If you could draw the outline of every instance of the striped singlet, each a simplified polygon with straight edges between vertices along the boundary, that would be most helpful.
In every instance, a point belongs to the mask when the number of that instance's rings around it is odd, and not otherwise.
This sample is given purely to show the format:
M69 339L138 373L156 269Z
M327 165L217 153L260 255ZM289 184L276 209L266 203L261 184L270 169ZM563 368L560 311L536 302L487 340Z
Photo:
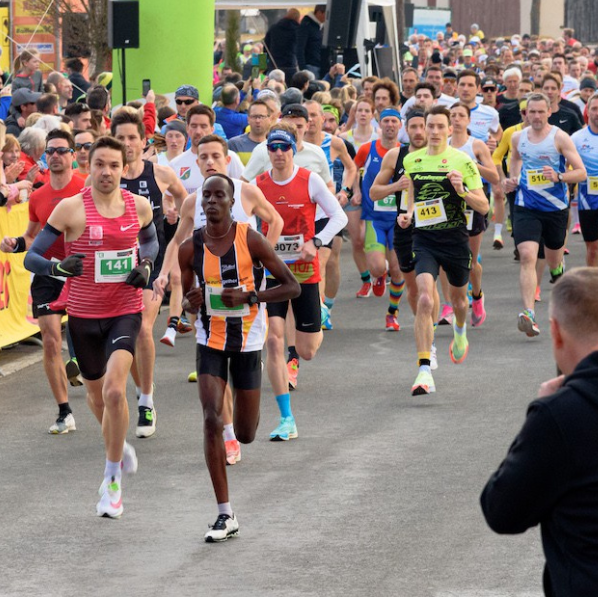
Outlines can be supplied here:
M69 314L77 317L91 319L109 318L127 314L137 313L143 311L142 291L124 283L124 279L131 269L137 265L137 238L140 228L134 197L130 192L121 189L125 209L123 215L116 218L107 218L99 214L92 197L91 188L85 187L82 192L86 221L85 230L77 240L65 243L67 255L81 253L87 255L83 262L83 275L67 279L69 284L67 309ZM111 275L115 277L115 281L95 281L98 280L110 280Z
M204 303L201 308L196 324L197 334L197 343L219 351L248 352L261 350L265 341L267 326L265 303L250 306L244 305L227 312L219 297L222 289L242 287L246 292L265 290L265 279L263 267L255 267L248 247L247 238L250 225L246 223L236 222L235 238L229 250L223 256L215 256L206 246L204 236L204 228L196 229L193 234L194 260L194 269L204 296Z

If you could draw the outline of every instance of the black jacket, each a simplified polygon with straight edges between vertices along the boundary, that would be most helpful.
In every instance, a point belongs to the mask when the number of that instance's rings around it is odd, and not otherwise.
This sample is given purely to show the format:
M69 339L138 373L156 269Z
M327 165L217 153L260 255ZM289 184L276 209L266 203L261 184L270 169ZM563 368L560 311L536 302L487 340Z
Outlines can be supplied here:
M319 23L315 20L310 15L306 15L302 20L297 33L297 56L298 64L300 69L305 69L306 65L310 65L320 67L321 59L321 52L323 33Z
M285 68L297 66L297 32L299 28L299 24L295 21L287 18L283 18L270 27L265 37L266 50L270 55L273 60L272 68Z
M566 378L563 387L551 396L533 401L529 407L524 425L510 448L506 458L488 482L481 496L481 506L489 526L498 533L516 534L540 524L546 563L544 578L544 592L549 597L598 597L598 352L594 352L580 362L574 372Z
M9 114L5 121L6 133L13 135L18 138L23 129L19 125L17 120L20 116L20 114L16 112Z

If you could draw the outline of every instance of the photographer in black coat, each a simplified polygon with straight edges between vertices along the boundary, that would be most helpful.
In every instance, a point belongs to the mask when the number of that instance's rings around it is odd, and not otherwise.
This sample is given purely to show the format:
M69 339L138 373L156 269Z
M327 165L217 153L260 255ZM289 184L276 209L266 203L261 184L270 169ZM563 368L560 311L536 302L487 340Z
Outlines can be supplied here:
M516 534L540 524L546 563L544 574L544 592L547 597L596 597L598 593L598 268L583 267L568 271L555 285L551 296L550 319L553 351L556 362L563 375L541 384L537 399L530 404L523 427L511 446L505 459L486 485L481 496L482 509L489 526L498 533Z

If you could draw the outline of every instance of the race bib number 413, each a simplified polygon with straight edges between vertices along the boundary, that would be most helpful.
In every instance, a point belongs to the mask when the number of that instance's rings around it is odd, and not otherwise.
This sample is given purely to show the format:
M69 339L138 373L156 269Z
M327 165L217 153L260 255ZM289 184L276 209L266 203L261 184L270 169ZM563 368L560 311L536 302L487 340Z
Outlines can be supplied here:
M447 217L443 202L439 199L430 199L432 200L422 201L416 203L414 212L415 216L415 228L432 226L447 221Z

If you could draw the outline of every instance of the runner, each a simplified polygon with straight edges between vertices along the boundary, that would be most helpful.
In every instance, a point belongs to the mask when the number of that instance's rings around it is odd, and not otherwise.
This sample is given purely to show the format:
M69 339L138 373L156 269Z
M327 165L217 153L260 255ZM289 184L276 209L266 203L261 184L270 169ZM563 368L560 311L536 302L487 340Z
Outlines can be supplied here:
M362 286L356 293L356 298L368 298L372 292L372 286L371 275L368 268L364 248L365 227L361 215L361 206L354 195L344 208L348 218L348 230L352 246L352 256L361 278ZM364 144L378 139L377 129L371 124L374 113L374 105L372 100L364 95L358 98L355 107L355 117L356 127L341 134L341 137L351 143L356 151Z
M171 169L142 159L143 151L146 143L143 123L137 112L121 109L112 117L111 128L112 135L126 147L127 168L120 183L120 187L132 193L145 197L152 207L160 250L154 264L154 269L143 291L143 305L142 322L137 339L136 353L132 373L136 384L139 401L138 406L138 420L136 432L137 437L144 438L152 436L156 429L156 413L153 396L154 388L155 345L153 337L153 327L159 311L160 303L152 300L152 290L153 282L160 270L165 249L163 195L167 190L180 205L186 196L185 189Z
M98 136L91 129L83 131L77 130L73 131L74 139L75 156L77 165L77 172L84 180L89 174L89 152L97 137Z
M169 315L166 331L160 339L161 343L171 347L175 346L177 332L184 334L192 331L193 327L182 312L182 289L178 264L175 264L171 271L170 282ZM172 162L183 153L188 137L187 130L185 124L178 120L171 120L164 128L164 137L166 145L166 150L149 159L158 165L171 167ZM176 230L178 219L178 212L173 213L171 209L164 222L164 233L166 245L171 240Z
M323 338L321 327L320 304L318 292L319 272L318 249L329 241L347 224L347 219L336 198L316 174L294 164L297 134L294 124L283 121L269 132L267 143L272 169L259 175L256 182L266 198L283 218L284 224L277 253L287 263L301 286L301 295L291 301L295 319L296 351L301 358L311 360L316 355ZM268 303L269 329L267 342L268 352L267 366L268 374L281 414L280 425L269 435L272 441L284 441L298 437L296 424L291 409L288 370L284 356L285 320L288 312L289 301ZM330 220L322 231L315 235L315 221L316 205L320 206Z
M450 296L455 315L453 323L454 338L449 347L450 359L456 364L462 363L468 354L469 344L466 336L467 290L471 260L464 209L464 203L483 214L488 212L489 206L482 189L482 182L477 168L471 159L462 152L449 147L448 138L450 131L450 111L443 106L434 106L426 114L427 147L409 154L404 160L405 171L410 180L407 212L399 216L399 225L403 228L409 228L414 215L413 247L418 295L415 323L415 334L418 357L419 373L412 387L412 395L428 394L436 390L430 367L433 333L434 285L441 266L448 276Z
M76 424L68 398L67 373L61 356L62 346L61 323L65 310L51 307L51 303L58 299L64 286L64 278L39 275L34 275L31 285L31 292L33 316L37 319L42 337L44 368L53 395L59 409L58 417L48 430L49 434L65 434L76 429ZM25 235L15 238L5 237L0 245L0 251L17 253L28 250L41 229L45 227L47 221L57 204L62 200L77 194L84 186L84 180L73 171L73 156L75 144L71 134L62 130L54 130L49 133L46 142L46 153L50 175L50 181L32 193L29 202L29 222ZM60 237L54 246L48 249L44 257L57 263L65 258L64 238ZM72 380L72 385L81 385L76 381L79 371L76 358L70 366L69 376ZM21 182L17 184L31 188L31 182Z
M235 221L249 224L253 229L257 231L257 218L268 225L267 240L275 247L283 227L282 219L256 186L232 179L235 189L232 216ZM186 198L181 209L181 215L176 232L166 250L161 270L154 283L155 294L162 297L173 269L179 248L183 241L191 235L194 229L198 229L205 225L206 221L204 212L201 206L201 198L195 192ZM218 135L209 135L201 139L198 146L198 164L202 177L206 178L214 174L226 174L230 159L226 142ZM225 396L223 418L227 463L233 465L241 459L240 445L236 438L233 422L232 392L228 389ZM197 370L189 375L188 381L197 381Z
M588 101L587 108L589 120L588 126L572 136L572 140L582 160L587 172L587 179L577 184L577 194L581 232L586 245L586 262L588 266L598 267L598 94L594 94Z
M403 161L407 154L426 147L426 135L424 111L420 110L420 106L416 104L407 115L406 127L410 143L396 148L390 149L383 158L380 169L370 189L370 196L373 201L383 200L391 195L395 195L396 213L394 228L393 247L395 251L401 272L406 282L407 299L414 315L417 305L417 287L415 279L415 266L412 245L412 226L404 229L398 225L398 216L406 211L409 180L405 174Z
M201 204L206 216L206 225L196 230L192 239L185 240L178 251L183 281L186 311L199 311L197 330L197 368L199 376L199 393L204 415L204 452L218 504L218 516L215 523L205 536L205 542L220 542L238 534L239 526L229 501L222 419L229 368L236 396L235 403L234 426L241 443L250 443L254 440L259 421L261 377L261 353L267 330L265 302L293 299L299 295L300 288L290 271L277 257L269 243L247 223L235 222L230 214L234 206L235 183L224 174L213 174L203 184ZM275 287L265 290L264 267L279 282ZM200 286L194 289L196 276Z
M355 161L358 168L365 168L361 189L358 180L354 185L354 194L359 202L361 197L362 212L361 217L365 222L365 251L368 268L375 278L373 289L375 296L382 297L386 290L387 270L390 274L390 299L385 321L386 331L400 331L397 314L405 282L401 273L396 254L393 248L394 227L397 209L394 196L383 197L375 202L370 196L370 188L379 172L383 158L389 150L399 145L397 139L401 124L400 114L396 108L386 108L380 115L380 139L363 145L358 150Z
M348 152L343 140L323 131L324 115L322 105L314 100L309 100L304 104L308 112L309 120L305 137L306 141L318 146L323 150L332 176L334 172L334 162L338 159L342 163L343 171L340 190L336 190L336 183L334 189L338 201L343 208L348 203L356 173L355 165ZM342 245L342 230L333 238L332 242L321 247L318 256L320 263L321 273L320 294L322 303L321 308L321 316L323 329L332 330L331 312L340 283L340 252ZM317 209L316 220L316 234L325 228L328 221L321 209Z
M536 93L528 97L527 116L531 126L513 134L510 176L505 182L506 191L517 191L513 217L515 242L520 256L520 287L524 310L518 315L518 329L530 337L537 336L540 330L535 319L534 302L536 286L538 281L535 269L541 240L544 244L546 260L550 269L552 283L563 274L563 253L568 221L568 184L585 181L587 175L584 165L570 137L555 126L549 124L550 101L544 94Z
M229 149L236 152L241 160L244 166L248 163L252 152L255 147L266 139L266 135L270 125L271 110L266 102L262 100L256 100L248 107L248 115L249 131L233 138L228 141Z
M91 187L76 195L60 202L33 243L25 259L25 266L38 275L46 276L59 274L70 278L67 306L73 343L88 395L88 404L102 427L106 451L106 464L96 511L99 516L120 517L123 512L121 471L133 474L137 469L137 459L134 448L125 442L129 418L126 397L126 382L134 357L136 337L141 326L141 312L143 308L142 289L148 282L154 260L158 253L158 243L151 207L147 200L118 188L128 155L123 145L112 137L102 137L96 141L90 151ZM58 263L42 257L63 234L66 245L66 257ZM139 240L139 261L137 265L137 244Z
M488 185L499 185L499 176L493 161L488 145L481 140L470 135L471 115L469 106L463 102L459 101L450 108L451 127L453 132L449 142L450 146L467 154L476 164L485 184L484 191L489 202L490 191ZM472 289L472 308L471 323L472 327L480 327L486 319L485 298L482 289L482 266L478 259L483 235L488 225L488 219L487 214L482 215L476 211L466 210L467 226L472 257L472 267L470 273L470 282Z

